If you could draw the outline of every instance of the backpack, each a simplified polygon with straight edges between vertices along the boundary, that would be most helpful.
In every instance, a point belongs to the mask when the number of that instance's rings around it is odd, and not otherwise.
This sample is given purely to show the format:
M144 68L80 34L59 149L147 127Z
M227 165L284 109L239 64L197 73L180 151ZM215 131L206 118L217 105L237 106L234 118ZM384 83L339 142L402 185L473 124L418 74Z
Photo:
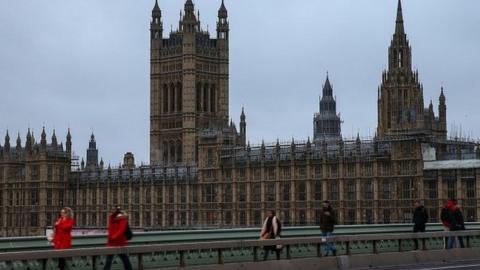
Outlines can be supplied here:
M442 222L449 222L450 220L450 216L449 209L445 207L443 208L442 208L440 217Z
M128 224L127 225L125 232L125 235L127 239L127 240L131 240L133 237L133 233L130 228Z

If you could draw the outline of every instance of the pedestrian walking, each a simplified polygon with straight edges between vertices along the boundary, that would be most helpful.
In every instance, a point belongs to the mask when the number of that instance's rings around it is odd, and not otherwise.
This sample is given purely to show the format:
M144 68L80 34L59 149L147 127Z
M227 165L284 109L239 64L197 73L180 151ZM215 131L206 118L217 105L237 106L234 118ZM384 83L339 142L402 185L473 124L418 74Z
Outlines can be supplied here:
M119 247L126 246L128 243L127 233L128 227L128 222L126 213L119 207L117 205L112 211L109 217L108 224L108 239L107 246L112 247ZM132 270L132 266L129 259L127 254L118 254L124 266L124 270ZM105 262L104 270L110 270L113 260L114 255L108 255Z
M267 216L264 221L261 229L260 238L263 240L267 240L276 239L280 238L281 230L281 223L279 219L275 216L275 211L271 210L267 212ZM278 245L274 246L264 246L264 256L263 260L267 260L269 253L274 251L276 254L276 259L280 261L280 255L282 246Z
M412 221L414 224L413 232L416 233L421 232L425 232L426 230L426 224L429 220L428 213L426 209L423 204L419 201L415 201L414 206L413 220ZM415 249L418 249L418 239L414 239Z
M336 223L336 219L334 211L329 201L324 201L323 203L323 207L320 213L320 227L322 234L323 237L325 237L325 256L328 256L330 252L331 252L333 256L336 256L336 248L333 243L329 241L329 237L333 236L334 227Z
M450 226L450 231L460 231L465 230L464 217L460 207L456 201L455 203L452 214L451 213ZM464 245L463 238L459 236L460 237L450 237L449 239L448 248L450 249L456 247L456 238L457 238L461 248L462 248L466 247Z
M72 209L68 207L65 207L61 209L59 218L56 221L54 225L54 230L52 240L53 247L57 250L67 249L71 248L71 243L72 239L71 232L75 222L73 218L73 213ZM58 258L58 266L60 270L64 270L66 266L66 262L65 258Z
M451 231L451 228L452 216L455 209L456 200L454 199L449 199L442 209L441 212L440 218L445 231ZM447 250L449 247L450 237L446 237L444 245Z

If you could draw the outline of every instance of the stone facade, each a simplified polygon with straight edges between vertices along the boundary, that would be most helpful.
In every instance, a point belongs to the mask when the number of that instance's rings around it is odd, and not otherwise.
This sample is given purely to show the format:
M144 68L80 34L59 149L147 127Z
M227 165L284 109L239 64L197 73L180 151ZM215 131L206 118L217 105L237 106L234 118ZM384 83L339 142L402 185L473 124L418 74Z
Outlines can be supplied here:
M228 124L229 74L229 24L227 18L227 11L223 2L218 12L217 33L217 39L211 38L208 32L202 30L199 16L195 15L193 2L190 0L185 3L184 11L177 30L170 32L168 39L163 38L163 28L160 8L157 1L152 11L151 32L151 48L150 107L151 111L150 122L150 164L155 165L167 165L177 163L188 163L192 164L198 161L198 135L201 130L207 128L222 128Z
M67 205L74 209L78 227L89 228L105 227L109 210L118 204L128 212L132 227L150 229L260 226L265 210L275 209L285 225L317 225L319 210L323 200L331 200L341 224L410 222L413 200L423 200L430 212L432 222L438 221L441 207L448 198L459 198L468 220L478 220L480 213L480 148L478 144L462 140L448 140L446 136L446 108L443 88L440 96L439 117L435 117L432 106L424 110L422 89L417 72L411 71L411 50L404 32L401 5L399 1L395 33L389 51L389 69L383 74L378 99L378 134L372 140L343 140L332 88L328 79L325 84L319 113L314 119L314 140L270 143L253 146L246 142L246 118L243 109L240 118L240 133L232 120L228 125L228 30L227 11L222 1L218 14L217 39L211 39L208 33L202 31L191 0L187 0L178 31L171 31L169 39L164 39L160 8L156 2L152 12L151 33L151 165L136 167L133 153L125 153L123 166L105 168L102 160L98 165L98 151L93 134L87 152L87 167L83 161L80 169L71 171L71 137L68 133L65 150L52 135L51 144L47 144L45 131L39 144L28 131L25 147L18 138L16 147L11 147L8 132L0 152L0 236L37 235L52 223L61 206Z

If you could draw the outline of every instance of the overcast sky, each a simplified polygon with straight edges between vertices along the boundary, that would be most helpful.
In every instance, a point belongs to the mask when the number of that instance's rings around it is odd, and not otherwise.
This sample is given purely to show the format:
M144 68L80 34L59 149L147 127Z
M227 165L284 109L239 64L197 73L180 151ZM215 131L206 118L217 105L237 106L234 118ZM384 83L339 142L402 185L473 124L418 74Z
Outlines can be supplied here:
M107 163L118 164L126 151L134 152L137 163L149 160L149 23L154 0L56 0L42 1L20 0L1 0L0 5L0 131L2 138L8 128L14 143L18 131L24 143L27 128L31 127L39 141L42 126L46 125L49 141L53 128L64 143L67 127L72 129L74 152L84 157L90 133L95 132L99 154ZM377 93L382 71L387 66L387 51L394 29L397 0L225 0L230 19L230 115L238 124L241 107L245 107L247 119L247 138L253 144L294 138L304 140L313 133L313 114L318 111L318 99L328 70L337 100L337 107L343 118L342 132L345 137L374 135L377 121ZM412 47L413 66L419 70L420 79L424 86L425 108L431 98L437 114L439 88L444 85L447 102L448 129L454 124L476 138L480 137L479 115L480 79L480 0L403 0L405 27ZM220 0L195 0L195 8L199 9L202 27L215 35L215 26ZM166 37L172 27L176 29L184 0L160 0Z

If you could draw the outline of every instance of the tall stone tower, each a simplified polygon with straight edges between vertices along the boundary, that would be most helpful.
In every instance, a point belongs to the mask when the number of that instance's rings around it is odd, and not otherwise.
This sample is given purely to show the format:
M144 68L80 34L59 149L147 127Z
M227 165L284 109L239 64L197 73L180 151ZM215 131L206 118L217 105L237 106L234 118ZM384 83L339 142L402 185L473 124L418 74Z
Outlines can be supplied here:
M327 76L326 81L323 87L323 91L322 96L319 103L319 113L315 114L314 119L314 141L331 140L337 140L341 138L341 121L340 117L336 112L336 101L333 95L333 89L329 80L328 73Z
M98 165L98 150L96 146L96 142L94 134L92 133L90 138L89 145L89 146L87 150L87 158L86 165L87 163L87 168L96 168Z
M229 97L229 27L227 10L223 2L218 12L217 33L217 38L211 38L209 33L201 29L199 14L195 14L194 5L191 0L186 0L184 7L184 12L180 14L179 26L177 30L171 31L168 38L163 38L163 29L161 9L156 1L152 11L151 32L150 125L150 164L156 164L193 163L197 161L198 153L198 136L201 129L222 127L228 125Z
M446 139L446 112L445 99L443 95L443 89L440 99L440 117L436 118L433 111L433 105L429 108L424 108L423 85L419 82L418 71L412 71L412 61L411 48L404 30L403 18L401 0L398 0L397 14L394 34L389 49L388 60L388 70L383 72L382 77L382 83L378 91L378 128L377 132L379 137L414 135L433 135L442 140Z

